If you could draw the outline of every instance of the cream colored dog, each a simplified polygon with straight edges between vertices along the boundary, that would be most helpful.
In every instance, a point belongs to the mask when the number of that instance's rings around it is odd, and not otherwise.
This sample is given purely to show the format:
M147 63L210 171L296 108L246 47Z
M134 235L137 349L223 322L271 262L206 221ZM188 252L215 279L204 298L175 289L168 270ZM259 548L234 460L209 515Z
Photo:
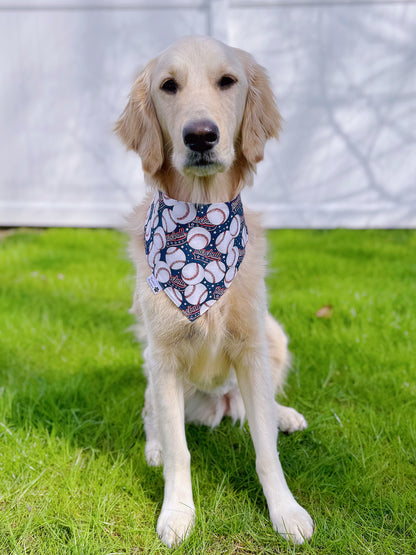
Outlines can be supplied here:
M223 203L233 200L245 186L251 184L256 164L262 160L266 140L279 135L280 118L266 74L248 53L225 45L209 37L187 37L176 42L147 65L134 84L129 101L116 126L116 131L129 149L133 149L140 155L146 180L153 192L130 216L131 252L138 271L133 309L143 326L146 346L144 353L147 380L144 414L147 462L151 465L163 464L165 483L164 499L156 530L165 545L173 546L187 537L193 527L195 510L192 494L189 453L185 436L184 420L215 426L228 414L234 421L247 417L256 454L256 468L267 501L273 528L286 538L300 544L313 535L314 525L309 515L295 500L286 483L276 448L278 428L289 433L306 428L306 420L293 409L276 404L275 393L283 384L289 364L286 337L280 326L267 311L265 283L265 243L257 215L245 210L249 238L244 259L234 280L223 296L205 313L192 323L162 291L156 296L146 282L151 272L144 248L144 225L149 205L156 190L160 190L170 198L191 203Z

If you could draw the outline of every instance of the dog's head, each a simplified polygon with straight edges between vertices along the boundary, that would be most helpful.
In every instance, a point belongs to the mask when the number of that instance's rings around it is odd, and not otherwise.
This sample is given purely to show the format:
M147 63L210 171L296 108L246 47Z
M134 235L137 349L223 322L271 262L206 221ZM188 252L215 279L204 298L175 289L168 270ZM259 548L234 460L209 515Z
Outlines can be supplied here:
M207 37L187 37L176 42L147 65L134 83L128 104L116 125L116 131L129 149L133 149L141 156L144 172L154 176L167 163L184 176L203 177L229 170L235 163L253 168L263 157L265 142L272 137L277 137L280 127L280 118L266 72L248 53Z

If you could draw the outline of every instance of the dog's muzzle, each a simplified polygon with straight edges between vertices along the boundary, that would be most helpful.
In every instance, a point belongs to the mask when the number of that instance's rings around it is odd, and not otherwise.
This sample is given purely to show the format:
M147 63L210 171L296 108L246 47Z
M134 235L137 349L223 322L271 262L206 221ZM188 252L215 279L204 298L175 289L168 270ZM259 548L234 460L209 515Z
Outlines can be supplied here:
M199 120L197 121L192 121L185 126L183 130L183 139L184 143L191 151L203 154L213 149L219 141L219 130L216 124L209 120Z
M225 166L218 158L214 148L218 144L220 137L220 133L216 124L212 121L203 119L190 122L184 127L182 135L184 144L187 148L188 152L183 170L185 174L200 176L208 176L225 170Z

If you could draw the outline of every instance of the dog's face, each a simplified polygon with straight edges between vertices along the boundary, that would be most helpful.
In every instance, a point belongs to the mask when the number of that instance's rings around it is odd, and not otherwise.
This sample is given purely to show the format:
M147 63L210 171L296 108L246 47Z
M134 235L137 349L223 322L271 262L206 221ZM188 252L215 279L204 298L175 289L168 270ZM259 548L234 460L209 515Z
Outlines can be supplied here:
M152 74L150 94L162 132L164 142L170 152L173 166L181 173L188 175L205 176L226 170L232 165L235 155L235 145L242 122L248 89L248 82L243 64L232 49L210 40L183 39L163 53L156 61Z
M252 167L263 158L264 146L268 138L278 135L280 120L268 79L264 71L249 54L238 49L229 47L209 37L187 37L179 40L148 64L136 80L127 106L116 126L116 130L128 147L138 152L141 157L144 171L154 176L166 163L186 177L204 177L228 170L235 162Z

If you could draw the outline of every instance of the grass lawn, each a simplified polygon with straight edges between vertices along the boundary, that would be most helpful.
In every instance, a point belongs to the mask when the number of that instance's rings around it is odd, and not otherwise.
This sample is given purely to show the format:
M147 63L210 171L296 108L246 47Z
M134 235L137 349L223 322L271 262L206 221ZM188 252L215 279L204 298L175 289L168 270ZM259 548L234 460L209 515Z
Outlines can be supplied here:
M214 431L189 425L187 433L192 459L193 483L197 515L196 532L175 552L202 554L313 553L326 554L412 554L416 552L416 316L416 232L398 231L305 231L269 231L270 267L268 281L271 312L283 323L291 339L294 362L284 402L304 413L310 428L291 436L279 435L279 450L289 485L298 501L310 512L318 527L311 543L293 548L273 532L254 468L254 454L247 425L242 430L225 421ZM171 553L156 539L155 528L162 501L162 470L146 467L144 456L144 435L141 415L145 382L140 370L140 349L127 329L133 322L129 309L134 281L132 268L125 255L126 237L114 231L52 229L3 233L0 242L0 554L49 554ZM331 304L330 318L317 318L316 311Z

